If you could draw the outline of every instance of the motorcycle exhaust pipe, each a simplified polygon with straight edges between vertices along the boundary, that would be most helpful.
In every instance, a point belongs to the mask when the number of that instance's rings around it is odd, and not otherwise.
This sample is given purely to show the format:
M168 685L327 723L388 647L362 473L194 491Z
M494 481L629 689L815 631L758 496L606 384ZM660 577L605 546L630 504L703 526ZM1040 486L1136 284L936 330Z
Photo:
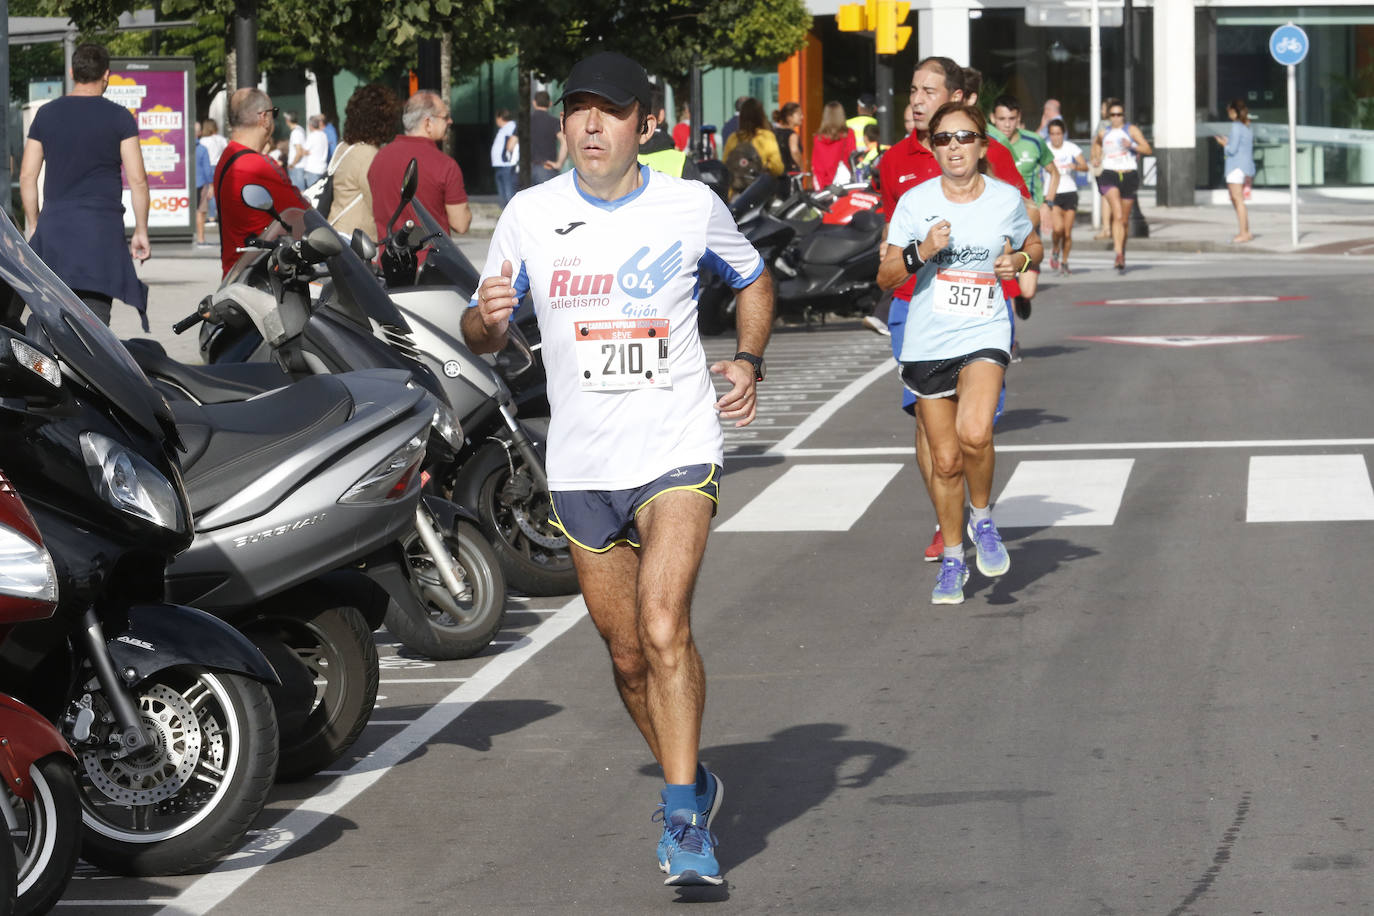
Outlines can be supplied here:
M128 692L122 679L116 671L107 647L105 635L94 609L88 608L83 615L83 625L80 636L98 682L101 686L121 731L121 745L124 751L131 752L150 745L150 741L143 727L141 716Z
M461 570L444 543L434 523L433 518L422 501L417 507L415 520L417 533L421 542L432 559L442 582L453 597L462 597L464 593L461 577Z

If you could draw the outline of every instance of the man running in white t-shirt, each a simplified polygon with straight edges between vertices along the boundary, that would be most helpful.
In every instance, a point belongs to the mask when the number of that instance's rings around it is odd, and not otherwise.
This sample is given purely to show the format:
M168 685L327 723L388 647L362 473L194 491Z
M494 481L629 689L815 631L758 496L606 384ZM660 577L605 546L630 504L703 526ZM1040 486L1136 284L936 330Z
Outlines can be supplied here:
M638 147L656 130L644 68L622 55L603 51L577 62L564 86L562 130L575 169L515 195L499 218L476 297L461 323L468 342L477 353L502 347L510 315L528 291L533 301L542 337L551 411L547 466L555 522L567 534L588 610L611 655L617 689L664 773L658 862L670 885L722 884L708 823L724 796L721 782L697 761L705 691L704 669L690 631L690 599L716 506L723 453L722 418L743 427L755 419L755 384L765 376L762 356L773 320L772 283L759 255L739 232L722 201L704 185L651 171L637 162ZM696 324L698 272L704 269L721 274L737 291L738 353L708 368ZM717 400L709 373L724 375L732 389Z

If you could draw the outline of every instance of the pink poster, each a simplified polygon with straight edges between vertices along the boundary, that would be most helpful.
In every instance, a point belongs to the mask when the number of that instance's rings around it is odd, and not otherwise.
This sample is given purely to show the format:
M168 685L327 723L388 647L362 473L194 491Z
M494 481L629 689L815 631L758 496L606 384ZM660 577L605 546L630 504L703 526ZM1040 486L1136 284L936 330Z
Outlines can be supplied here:
M143 69L136 63L113 65L105 97L129 109L138 123L140 143L148 179L151 199L149 227L189 226L192 204L190 190L190 166L195 150L188 145L193 141L188 133L190 115L187 111L189 73L184 69ZM126 224L132 227L132 214L128 207L128 184L126 179Z

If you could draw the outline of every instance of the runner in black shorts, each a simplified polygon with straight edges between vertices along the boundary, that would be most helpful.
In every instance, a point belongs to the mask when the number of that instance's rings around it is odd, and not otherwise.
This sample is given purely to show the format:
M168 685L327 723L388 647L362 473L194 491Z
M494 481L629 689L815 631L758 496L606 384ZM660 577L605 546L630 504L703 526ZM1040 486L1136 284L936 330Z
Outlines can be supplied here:
M1054 118L1047 127L1049 148L1054 157L1054 166L1060 176L1058 187L1063 190L1056 194L1051 203L1052 248L1050 258L1050 268L1066 275L1070 273L1068 262L1072 244L1072 232L1077 215L1078 201L1076 173L1089 169L1080 147L1066 138L1066 124L1061 118Z
M1124 105L1118 98L1107 99L1108 125L1094 136L1092 144L1092 161L1094 166L1100 166L1102 171L1098 178L1098 187L1109 207L1116 268L1120 273L1125 271L1124 255L1131 211L1139 185L1138 155L1150 155L1153 149L1138 127L1126 122Z

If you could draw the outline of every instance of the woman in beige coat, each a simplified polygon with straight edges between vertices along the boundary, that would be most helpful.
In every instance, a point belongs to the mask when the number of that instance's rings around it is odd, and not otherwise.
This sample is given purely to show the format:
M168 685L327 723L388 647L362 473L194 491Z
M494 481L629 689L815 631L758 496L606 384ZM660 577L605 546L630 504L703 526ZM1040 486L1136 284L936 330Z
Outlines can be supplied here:
M368 171L380 147L398 134L401 101L388 86L374 84L357 89L348 101L345 112L343 143L337 148L330 167L333 175L333 199L328 221L341 233L350 237L355 229L361 229L370 237L375 231Z

